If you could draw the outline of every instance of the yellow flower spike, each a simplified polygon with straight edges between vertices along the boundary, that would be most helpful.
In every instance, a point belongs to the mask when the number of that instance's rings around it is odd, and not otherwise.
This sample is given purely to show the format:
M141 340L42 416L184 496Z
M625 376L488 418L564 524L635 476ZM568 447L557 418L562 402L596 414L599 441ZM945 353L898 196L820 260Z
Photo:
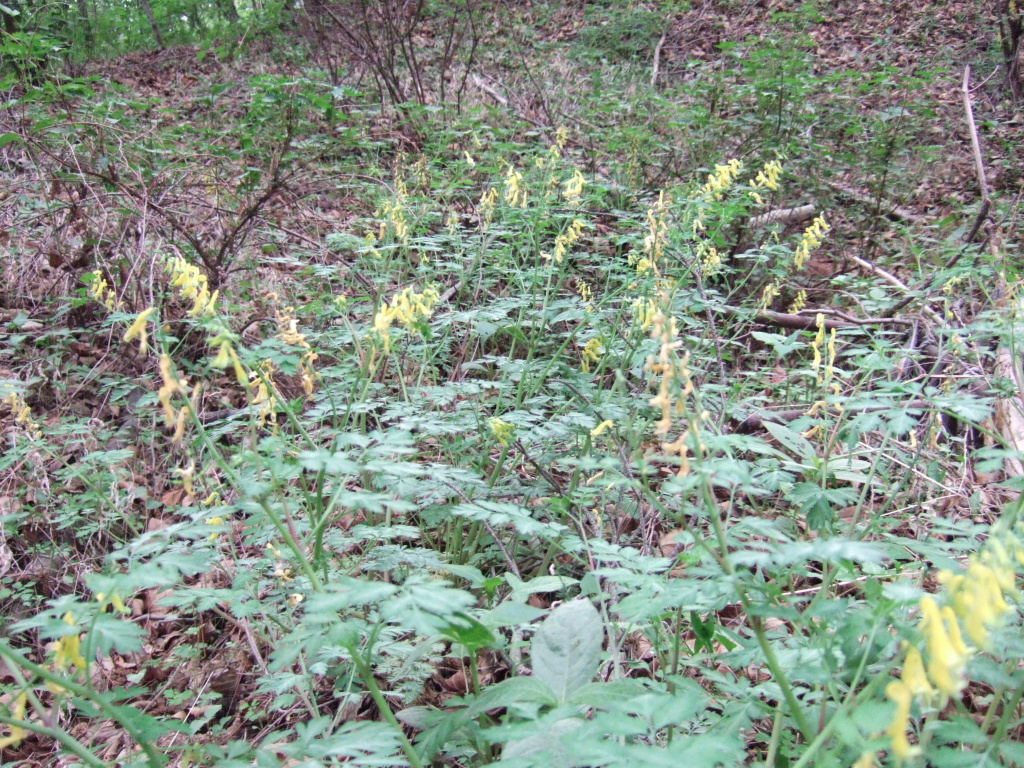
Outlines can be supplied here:
M515 429L513 425L497 417L493 417L488 420L488 426L492 434L499 444L506 447L510 445Z
M986 543L986 547L981 556L981 561L990 568L1002 592L1008 594L1014 594L1016 590L1016 581L1010 552L1002 542L991 537Z
M614 422L611 420L605 420L589 431L590 437L595 438L602 434L605 430L614 426Z
M897 763L902 763L914 757L920 753L920 748L910 744L908 736L912 698L912 693L906 684L901 681L892 681L887 685L885 693L888 699L894 703L896 707L892 721L885 732L890 738L891 752Z
M139 355L145 354L148 349L148 343L147 324L150 318L156 311L155 307L150 307L139 314L124 335L123 340L128 343L137 338L139 339Z
M902 680L910 691L913 696L926 700L932 699L936 692L929 682L925 671L923 659L919 650L914 646L908 646L903 667Z
M816 316L816 323L818 330L814 339L811 344L813 355L813 359L811 365L811 370L815 373L818 383L822 383L822 378L819 372L822 362L821 350L825 337L824 315L819 312Z
M852 764L851 768L874 768L876 753L869 751L862 753L860 757Z
M950 636L948 623L932 597L927 595L919 601L922 618L920 626L926 640L927 672L932 684L946 696L954 697L958 695L965 685L962 674L967 659L966 650L962 643L952 610L947 607L955 632L955 636Z
M603 355L604 349L599 339L596 337L589 340L583 349L581 361L581 370L585 373L589 373L591 368L591 363L598 363Z
M104 606L108 603L119 613L125 614L130 612L119 595L115 592L108 595L102 592L100 592L95 595L97 602Z
M304 599L303 595L298 593L294 593L289 595L287 599L289 606L294 607L298 606Z
M185 380L177 377L171 358L163 353L160 358L159 366L163 384L158 391L158 398L164 409L166 425L170 427L175 423L175 411L170 402L171 397L175 392L185 394Z
M195 462L193 459L188 466L184 468L177 468L173 470L173 474L181 476L182 481L182 485L184 489L189 496L195 496L193 485L193 481L195 466Z
M180 445L184 436L186 421L186 410L183 408L178 411L175 423L174 432L172 433L171 440L172 444L176 445Z
M223 517L219 516L206 518L205 523L211 526L216 526L223 525L225 521ZM218 532L210 533L206 540L213 541L219 537L220 533Z
M0 738L0 751L9 747L18 746L24 738L27 732L23 727L13 724L9 726L9 733L6 737ZM27 708L27 694L24 692L15 697L13 705L10 708L9 717L14 720L24 720Z
M55 665L57 669L63 670L73 666L81 671L86 669L87 663L80 651L80 637L78 633L73 633L61 637L56 644ZM72 614L69 612L64 615L63 621L74 628L75 624Z

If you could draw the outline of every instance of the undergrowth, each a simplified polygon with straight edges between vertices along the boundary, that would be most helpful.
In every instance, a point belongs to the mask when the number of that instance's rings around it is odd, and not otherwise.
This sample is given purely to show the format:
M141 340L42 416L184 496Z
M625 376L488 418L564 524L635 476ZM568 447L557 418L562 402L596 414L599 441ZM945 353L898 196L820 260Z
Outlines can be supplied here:
M822 103L852 103L858 90L811 67L810 13L786 18L795 37L720 45L720 65L675 61L658 85L641 83L665 25L687 12L616 8L588 12L567 57L527 61L516 75L534 86L584 67L591 75L589 98L568 86L545 93L544 115L581 118L539 125L468 105L403 104L394 111L354 83L267 66L240 85L215 73L190 96L188 125L157 100L83 79L54 80L11 95L5 126L5 243L6 350L0 358L6 449L0 461L0 598L10 619L0 640L4 761L43 761L57 752L87 765L680 765L1018 765L1023 681L1016 573L1024 567L1024 534L1012 448L997 414L1018 393L998 359L1015 348L1013 241L984 251L943 222L897 231L886 200L924 182L928 112L914 104L823 118ZM872 208L859 217L841 203L834 181L854 170ZM903 278L830 267L854 246ZM861 84L895 99L909 86L880 70Z

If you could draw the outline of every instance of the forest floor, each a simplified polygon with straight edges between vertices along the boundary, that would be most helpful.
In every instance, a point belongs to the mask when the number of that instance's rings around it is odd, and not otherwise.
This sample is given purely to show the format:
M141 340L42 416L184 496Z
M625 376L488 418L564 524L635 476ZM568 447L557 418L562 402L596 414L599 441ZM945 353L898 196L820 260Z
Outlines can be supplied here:
M36 726L1 751L5 765L126 764L129 759L187 765L334 763L482 765L499 755L549 765L561 710L508 685L543 664L537 624L582 593L600 606L591 680L648 686L593 694L591 719L629 744L687 754L671 731L685 721L698 761L796 763L812 743L826 766L885 749L885 695L870 684L895 670L919 594L941 591L931 569L963 566L1018 496L1013 419L998 409L1015 394L998 356L1011 336L1024 196L1024 108L1006 86L992 3L719 2L668 12L615 4L526 4L473 18L429 16L396 46L343 36L333 15L249 29L240 37L87 63L81 77L15 89L0 116L0 421L6 446L0 465L0 606L6 621L0 676L7 716ZM1002 745L1021 729L992 665L971 667L958 698L929 717L938 754L971 724L977 759L1014 761ZM643 695L678 703L684 689L706 706L634 731ZM966 66L987 192L981 190L962 88ZM813 726L783 717L796 700L767 682L787 673ZM831 743L830 718L854 723ZM608 765L636 758L608 747Z

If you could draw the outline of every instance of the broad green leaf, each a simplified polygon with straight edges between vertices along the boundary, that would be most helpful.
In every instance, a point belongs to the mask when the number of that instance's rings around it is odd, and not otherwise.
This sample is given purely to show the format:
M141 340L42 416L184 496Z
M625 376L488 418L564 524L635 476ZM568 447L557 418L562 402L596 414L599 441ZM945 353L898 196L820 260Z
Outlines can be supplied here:
M597 670L604 636L603 626L598 612L588 600L579 600L560 605L544 621L534 637L531 648L531 656L534 677L550 685L560 702L564 702L574 692L592 680Z

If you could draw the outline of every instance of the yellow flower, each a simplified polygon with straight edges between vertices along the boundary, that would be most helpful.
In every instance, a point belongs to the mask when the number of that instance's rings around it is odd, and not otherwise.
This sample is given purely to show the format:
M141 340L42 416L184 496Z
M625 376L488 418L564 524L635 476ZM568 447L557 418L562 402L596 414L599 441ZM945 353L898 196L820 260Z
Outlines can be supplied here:
M707 184L701 189L700 194L712 196L715 200L721 200L723 191L732 185L742 169L742 164L736 159L731 159L725 165L720 164L715 166L715 171L707 177Z
M492 434L499 443L503 446L509 446L515 430L513 425L497 417L493 417L487 420L489 428Z
M777 161L770 161L764 165L763 169L749 183L752 189L750 193L752 198L760 205L763 201L760 195L756 190L761 189L766 189L774 191L778 190L778 180L782 170L781 164Z
M114 609L120 613L125 614L130 612L119 595L115 592L108 595L102 592L100 592L95 595L97 602L104 604L108 603L114 607Z
M86 669L87 663L80 651L80 636L76 632L61 637L56 644L55 666L60 670L66 669L69 665L83 671ZM75 624L72 616L70 612L64 614L63 621L74 628Z
M510 165L507 172L505 180L505 192L504 197L506 202L511 206L525 208L527 203L527 192L522 174L516 170Z
M850 768L874 768L875 762L875 752L868 751L861 754L857 761Z
M614 422L611 420L604 420L594 428L590 430L590 436L594 438L598 437L601 434L608 428L614 427Z
M224 524L225 520L222 516L214 516L206 519L205 524L212 526L219 526ZM214 532L207 537L209 541L217 540L219 532Z
M822 361L821 348L824 342L825 334L824 315L819 312L816 316L816 323L818 330L812 344L813 359L811 365L812 371L815 373L818 383L822 383L822 378L819 372Z
M967 659L966 649L963 645L956 622L955 617L950 609L946 608L947 616L937 605L931 596L926 596L919 602L922 618L920 626L925 636L928 676L935 687L944 694L951 697L958 695L965 685L962 675Z
M891 681L886 688L886 695L896 706L893 719L886 731L891 740L891 752L897 762L901 763L915 756L920 752L920 748L911 745L908 738L908 734L912 696L911 692L907 685L901 681Z
M596 337L589 340L583 349L581 363L581 368L584 373L589 373L591 364L599 362L604 351L604 349L599 339Z
M779 292L778 282L774 281L766 286L763 291L759 303L759 309L763 311L767 309Z
M794 254L793 263L794 270L800 270L809 256L811 251L820 245L825 235L830 229L823 216L821 214L813 220L811 225L805 230Z
M926 700L930 699L936 692L929 682L926 674L922 657L920 652L915 646L908 646L906 654L902 676L903 681L913 696Z
M19 745L26 735L26 730L18 725L11 724L9 727L10 731L6 737L0 738L0 750ZM15 697L14 704L10 708L9 717L14 720L24 721L27 707L27 694L24 692Z
M30 407L16 392L11 392L2 400L10 405L16 424L23 427L30 437L38 438L41 434L38 424L33 420Z
M128 343L138 337L139 341L139 354L145 354L148 348L147 324L151 315L156 311L154 307L150 307L139 314L124 335L123 340Z
M175 410L171 404L171 397L176 393L185 394L185 379L178 379L171 358L163 353L160 358L159 366L164 385L158 390L158 398L164 409L166 425L171 428L175 421Z
M563 198L569 203L575 203L579 201L586 183L586 179L578 169L574 169L573 175L568 181L564 183Z

